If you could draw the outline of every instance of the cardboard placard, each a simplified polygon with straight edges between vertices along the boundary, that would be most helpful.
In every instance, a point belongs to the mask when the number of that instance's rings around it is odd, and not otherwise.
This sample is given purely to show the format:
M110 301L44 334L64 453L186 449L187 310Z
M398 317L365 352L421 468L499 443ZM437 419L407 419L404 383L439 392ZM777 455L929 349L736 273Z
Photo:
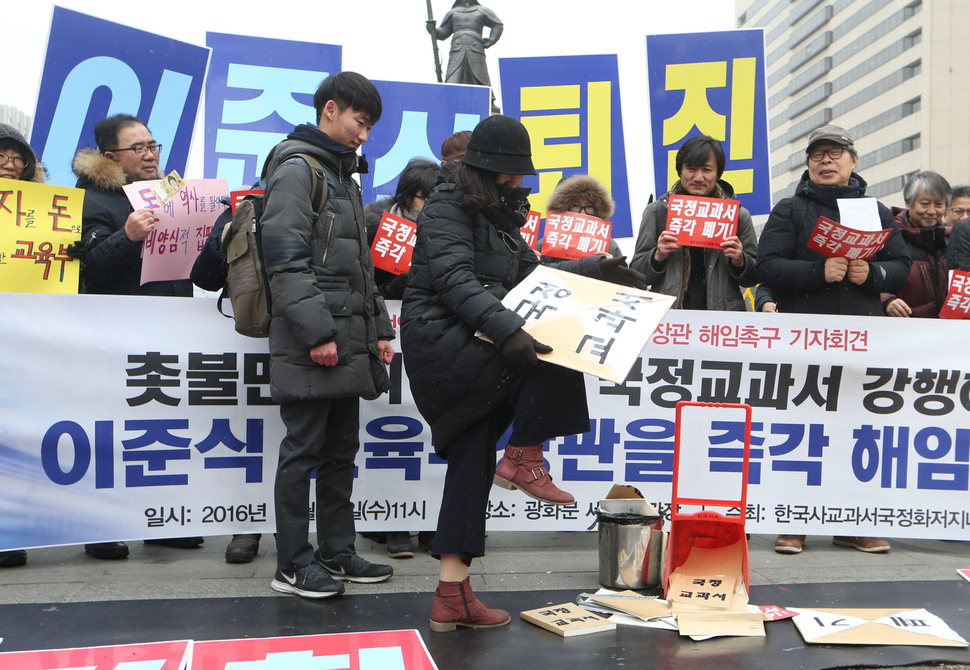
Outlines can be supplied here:
M939 318L956 319L970 319L970 272L951 270L949 274L949 283L947 295L939 314Z
M385 211L371 247L371 251L375 268L381 269L394 274L399 275L410 270L412 256L416 239L416 224L402 217L393 215Z
M573 603L564 603L521 612L520 615L522 619L564 637L569 637L617 629L616 624L607 619L592 613Z
M829 644L902 645L967 647L968 643L947 625L943 620L924 609L897 608L887 609L863 608L811 609L788 607L797 613L793 620L806 643Z
M538 355L543 360L619 383L626 377L641 352L674 301L673 297L643 291L589 278L539 265L523 282L511 290L502 301L505 306L526 320L524 330L541 342L553 347L553 352Z
M825 217L820 216L807 244L808 248L827 257L842 257L852 260L867 260L875 256L884 245L892 231L888 229L871 232L866 232L853 229Z
M719 249L722 242L737 234L737 224L739 216L740 205L739 201L671 193L668 197L666 229L677 235L677 243L682 246L692 246Z
M79 284L80 262L67 254L67 249L80 240L84 197L85 190L4 178L0 183L0 284L5 292L77 294Z
M612 223L603 219L575 212L559 212L554 210L548 212L546 222L542 250L543 255L562 259L575 260L598 254L608 253L610 244Z

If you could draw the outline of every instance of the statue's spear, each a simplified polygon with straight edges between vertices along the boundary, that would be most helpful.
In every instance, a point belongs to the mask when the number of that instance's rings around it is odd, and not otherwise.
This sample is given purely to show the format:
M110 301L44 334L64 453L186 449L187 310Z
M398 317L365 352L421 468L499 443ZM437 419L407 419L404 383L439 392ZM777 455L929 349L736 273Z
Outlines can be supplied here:
M427 25L431 35L434 58L436 75L439 83L443 83L443 78L439 53L437 43L437 38L435 33L436 29L436 24L433 15L431 0L427 0L427 4L428 20Z

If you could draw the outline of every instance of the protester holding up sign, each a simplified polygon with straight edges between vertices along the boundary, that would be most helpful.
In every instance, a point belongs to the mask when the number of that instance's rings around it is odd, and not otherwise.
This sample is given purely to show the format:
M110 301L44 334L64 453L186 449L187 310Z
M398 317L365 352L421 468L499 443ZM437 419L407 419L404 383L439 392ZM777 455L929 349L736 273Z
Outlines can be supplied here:
M523 331L524 319L502 305L501 299L540 264L519 232L530 209L527 188L520 188L523 175L534 175L529 134L520 121L508 116L494 115L477 124L452 184L442 184L432 193L418 219L418 234L401 318L404 361L417 407L431 427L436 454L449 461L432 554L441 559L441 574L431 615L432 631L451 631L458 625L476 628L502 626L510 621L507 611L489 609L474 597L467 577L471 559L484 555L485 517L491 483L518 490L550 504L570 504L575 498L556 487L545 468L541 443L554 437L586 432L590 429L583 374L539 361L536 354L552 350ZM643 288L642 275L624 266L625 259L593 256L560 264L561 269ZM496 442L514 419L514 428L502 462L495 467ZM481 331L491 342L476 336Z
M913 262L906 283L895 293L883 293L881 299L887 315L897 317L938 317L946 297L949 283L946 256L947 242L952 228L944 226L944 215L951 199L951 188L946 179L936 172L922 171L911 176L904 187L903 194L907 209L892 208L896 213L896 221Z
M837 199L864 198L867 183L854 171L859 156L846 129L829 124L811 132L806 149L807 169L792 198L785 198L774 207L762 233L757 263L759 277L772 293L777 311L826 314L885 315L879 292L895 292L906 282L911 261L890 210L879 202L878 209L881 227L892 231L884 246L869 260L827 257L807 247L819 216L840 222L840 212ZM869 537L834 537L833 543L871 553L887 553L891 547L886 540ZM805 535L781 535L776 538L775 549L777 553L792 554L802 552Z
M677 235L667 228L669 196L677 194L723 199L734 198L733 188L721 178L725 168L726 160L720 141L708 136L696 136L685 141L676 154L675 166L680 178L665 195L647 206L642 217L636 248L631 267L644 273L653 291L677 297L674 308L731 311L746 311L741 288L756 285L755 260L759 246L750 214L745 208L739 207L736 233L719 243L719 248L685 247L678 243Z
M5 124L0 124L0 179L11 179L43 183L45 174L43 170L39 165L34 152L22 134L12 126ZM0 551L0 567L18 567L24 565L27 561L27 554L25 550Z
M547 202L547 211L568 212L609 220L615 209L615 203L606 187L588 174L577 174L561 179ZM612 257L622 256L622 252L615 240L611 236L608 254ZM560 258L544 257L543 261L557 262ZM543 242L541 238L537 242L537 250L541 252Z

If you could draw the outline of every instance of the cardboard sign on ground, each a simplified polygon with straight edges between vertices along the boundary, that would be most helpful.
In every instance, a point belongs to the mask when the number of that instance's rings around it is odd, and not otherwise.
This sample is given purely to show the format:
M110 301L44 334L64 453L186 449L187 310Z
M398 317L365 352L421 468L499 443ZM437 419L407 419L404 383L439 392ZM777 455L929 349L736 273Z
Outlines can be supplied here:
M589 374L616 383L622 383L676 298L592 279L541 265L506 295L502 303L527 321L523 329L539 341L554 348L550 354L539 354L540 359Z
M836 644L934 646L967 647L968 643L947 625L943 620L924 609L893 608L889 609L809 609L788 607L797 613L793 620L806 643Z
M0 667L4 670L113 670L117 668L137 670L159 669L164 670L187 670L190 666L192 641L179 641L109 646L0 653Z
M616 624L608 619L599 616L573 603L564 603L521 612L520 615L522 619L564 637L569 637L617 629Z

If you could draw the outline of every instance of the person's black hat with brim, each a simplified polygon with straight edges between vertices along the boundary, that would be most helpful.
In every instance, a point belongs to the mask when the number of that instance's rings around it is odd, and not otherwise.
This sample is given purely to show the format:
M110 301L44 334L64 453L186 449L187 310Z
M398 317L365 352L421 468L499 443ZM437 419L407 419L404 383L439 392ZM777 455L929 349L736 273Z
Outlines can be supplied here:
M527 130L521 122L513 117L504 115L492 115L480 122L473 131L461 163L473 167L501 174L516 175L535 175L536 171L531 160L531 141Z

